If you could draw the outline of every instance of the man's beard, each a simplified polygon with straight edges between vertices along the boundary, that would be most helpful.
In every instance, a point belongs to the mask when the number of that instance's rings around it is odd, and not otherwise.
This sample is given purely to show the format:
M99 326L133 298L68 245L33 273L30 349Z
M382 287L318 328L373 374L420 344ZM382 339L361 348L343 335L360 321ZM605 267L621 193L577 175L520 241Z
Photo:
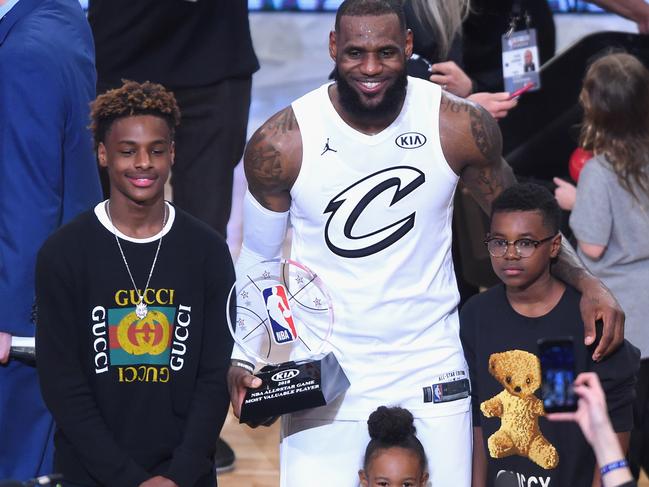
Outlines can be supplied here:
M380 103L374 106L367 106L362 103L360 95L355 91L345 78L339 75L337 66L332 73L335 80L338 91L340 103L343 109L351 115L363 119L379 119L397 114L405 97L407 84L407 73L405 68L394 81L392 85L388 87Z

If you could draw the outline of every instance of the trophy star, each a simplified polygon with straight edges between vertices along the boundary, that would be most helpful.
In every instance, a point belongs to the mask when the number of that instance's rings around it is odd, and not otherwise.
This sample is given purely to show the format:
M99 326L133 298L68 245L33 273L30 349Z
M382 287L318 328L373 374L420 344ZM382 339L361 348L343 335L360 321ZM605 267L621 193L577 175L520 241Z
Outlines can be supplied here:
M271 275L266 269L261 276L265 279L268 279L272 276Z
M313 301L313 302L316 307L320 307L322 304L321 300L319 298L315 298Z
M240 294L240 295L243 299L247 299L248 297L248 292L246 291L242 291Z
M301 285L302 283L303 285L304 280L303 276L299 275L296 278L296 282Z

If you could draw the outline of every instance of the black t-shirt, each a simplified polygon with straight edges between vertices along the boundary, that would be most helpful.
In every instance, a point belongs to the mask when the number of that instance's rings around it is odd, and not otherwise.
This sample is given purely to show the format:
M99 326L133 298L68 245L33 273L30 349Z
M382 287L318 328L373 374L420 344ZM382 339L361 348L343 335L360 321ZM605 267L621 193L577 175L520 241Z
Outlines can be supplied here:
M100 85L119 86L122 78L138 81L154 81L173 89L212 85L224 79L248 77L259 68L251 41L246 0L136 0L90 0L88 17L95 39L98 80Z
M488 463L487 486L503 487L513 485L564 486L568 487L590 485L595 467L595 457L576 423L551 422L542 417L537 417L540 433L558 452L558 465L553 468L543 468L521 453L494 459L488 447L489 438L503 428L517 436L526 445L530 439L542 451L541 458L547 458L551 449L531 428L536 421L536 416L543 415L538 386L540 382L537 353L537 340L546 337L573 337L575 346L576 372L591 370L597 373L606 393L610 417L616 432L631 431L635 378L639 365L639 350L626 341L616 352L602 362L594 363L591 358L592 350L583 346L584 330L579 307L580 293L568 286L558 304L543 317L531 318L520 315L510 306L505 293L505 287L501 284L471 298L461 310L461 337L471 377L473 418L474 426L482 426L485 451ZM510 375L513 383L530 378L530 388L534 395L526 396L524 400L513 398L489 371L493 366L503 381ZM481 404L488 401L483 408L492 410L501 404L510 416L505 420L498 416L488 417L481 411ZM512 420L512 409L522 404L529 415L522 425L519 419ZM522 360L523 355L532 361Z

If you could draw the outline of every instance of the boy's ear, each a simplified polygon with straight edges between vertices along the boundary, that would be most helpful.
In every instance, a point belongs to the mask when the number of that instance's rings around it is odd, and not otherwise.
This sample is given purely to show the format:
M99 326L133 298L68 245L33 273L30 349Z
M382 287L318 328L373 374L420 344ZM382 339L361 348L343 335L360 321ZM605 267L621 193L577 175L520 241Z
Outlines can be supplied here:
M98 162L101 167L107 167L107 153L106 148L103 142L98 143L97 152L97 158Z
M551 257L553 258L557 257L560 253L561 249L562 237L561 233L558 233L554 238L551 243Z

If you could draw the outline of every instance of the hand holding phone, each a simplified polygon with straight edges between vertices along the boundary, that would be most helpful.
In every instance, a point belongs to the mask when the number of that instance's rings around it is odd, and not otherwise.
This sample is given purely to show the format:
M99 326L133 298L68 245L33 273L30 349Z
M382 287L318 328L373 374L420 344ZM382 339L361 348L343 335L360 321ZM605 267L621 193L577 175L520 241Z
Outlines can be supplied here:
M509 100L519 97L536 86L536 83L532 82L528 82L528 83L524 85L524 86L510 94Z
M541 366L541 398L546 413L574 411L577 409L577 397L574 391L574 382L576 377L574 343L572 337L564 337L560 338L545 338L538 341L539 355Z

